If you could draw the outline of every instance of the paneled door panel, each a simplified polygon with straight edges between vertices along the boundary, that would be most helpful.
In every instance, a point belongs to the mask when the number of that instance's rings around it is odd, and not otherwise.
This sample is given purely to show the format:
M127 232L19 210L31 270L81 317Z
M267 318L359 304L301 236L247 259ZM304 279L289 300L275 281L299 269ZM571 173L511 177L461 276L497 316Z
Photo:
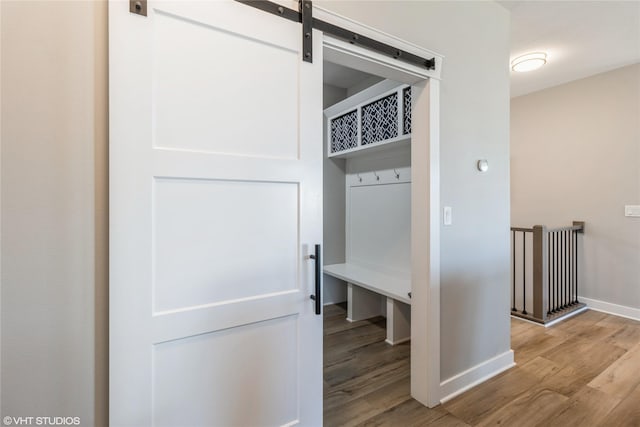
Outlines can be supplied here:
M215 420L219 426L285 425L297 419L299 382L295 370L291 373L291 367L296 365L299 358L298 349L298 320L295 315L269 321L250 324L231 329L158 344L153 348L154 390L153 412L154 426L203 425L201 420ZM231 365L237 365L238 369L227 369Z
M319 425L322 419L322 319L313 312L314 261L308 257L322 237L322 100L321 34L314 35L314 64L302 62L300 25L231 1L148 1L148 17L129 13L129 2L110 2L110 423L115 426L188 426Z
M184 17L157 12L153 28L154 68L153 78L155 102L154 117L154 146L249 156L285 158L297 158L299 127L298 119L299 59L297 40L300 36L295 23L278 22L274 24L294 27L287 44L282 45L270 38L255 39ZM233 61L247 64L241 70L223 65ZM267 146L264 140L272 141Z
M222 303L228 301L299 289L300 243L298 236L298 183L245 181L169 179L155 179L153 215L154 235L154 313L184 308L201 304ZM202 203L203 199L212 203Z

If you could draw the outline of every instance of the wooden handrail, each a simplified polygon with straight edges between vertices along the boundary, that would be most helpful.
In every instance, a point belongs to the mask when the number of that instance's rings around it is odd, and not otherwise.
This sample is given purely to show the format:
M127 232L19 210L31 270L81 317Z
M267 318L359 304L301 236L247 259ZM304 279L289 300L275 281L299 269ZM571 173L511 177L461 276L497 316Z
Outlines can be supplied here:
M574 226L560 227L551 229L547 229L548 232L567 231L575 230L576 231L582 231L584 230L584 226L582 225L578 225L580 226Z
M526 232L532 232L534 231L533 228L529 228L515 227L511 227L510 229L511 231Z

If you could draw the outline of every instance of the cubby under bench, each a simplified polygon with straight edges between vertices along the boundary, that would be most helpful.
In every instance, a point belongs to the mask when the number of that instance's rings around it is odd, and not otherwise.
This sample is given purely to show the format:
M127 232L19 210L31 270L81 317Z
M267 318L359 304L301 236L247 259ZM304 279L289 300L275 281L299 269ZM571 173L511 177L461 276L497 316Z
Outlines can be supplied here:
M386 342L393 345L410 340L410 325L411 283L410 279L405 279L382 273L359 265L346 263L328 265L324 266L324 273L347 282L347 320L353 322L379 316L386 316L387 335ZM385 296L386 300L381 299Z

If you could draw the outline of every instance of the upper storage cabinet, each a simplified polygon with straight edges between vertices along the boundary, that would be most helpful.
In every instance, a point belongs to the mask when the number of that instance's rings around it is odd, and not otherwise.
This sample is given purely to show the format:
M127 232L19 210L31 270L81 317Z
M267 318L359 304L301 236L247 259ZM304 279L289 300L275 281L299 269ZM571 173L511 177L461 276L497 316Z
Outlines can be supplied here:
M411 132L411 87L407 85L400 85L396 82L385 80L328 108L324 112L326 120L328 156L342 158L351 157L364 150L373 151L392 148L410 142Z

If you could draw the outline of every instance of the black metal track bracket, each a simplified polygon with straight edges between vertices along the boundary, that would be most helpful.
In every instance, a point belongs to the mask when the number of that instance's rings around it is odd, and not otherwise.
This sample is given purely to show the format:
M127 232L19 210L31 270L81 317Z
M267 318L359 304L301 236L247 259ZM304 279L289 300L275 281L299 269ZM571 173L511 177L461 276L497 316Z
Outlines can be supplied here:
M313 44L312 33L313 27L312 4L312 0L300 0L299 3L300 14L301 14L302 31L303 61L313 63Z
M143 16L147 16L147 0L130 0L129 3L129 10L131 13L138 14Z
M313 58L312 43L312 29L316 29L337 38L363 47L396 59L431 70L435 70L435 58L423 58L419 56L387 44L312 17L312 0L299 0L299 11L287 8L267 0L236 0L236 1L295 22L302 23L303 51L303 60L311 63Z

